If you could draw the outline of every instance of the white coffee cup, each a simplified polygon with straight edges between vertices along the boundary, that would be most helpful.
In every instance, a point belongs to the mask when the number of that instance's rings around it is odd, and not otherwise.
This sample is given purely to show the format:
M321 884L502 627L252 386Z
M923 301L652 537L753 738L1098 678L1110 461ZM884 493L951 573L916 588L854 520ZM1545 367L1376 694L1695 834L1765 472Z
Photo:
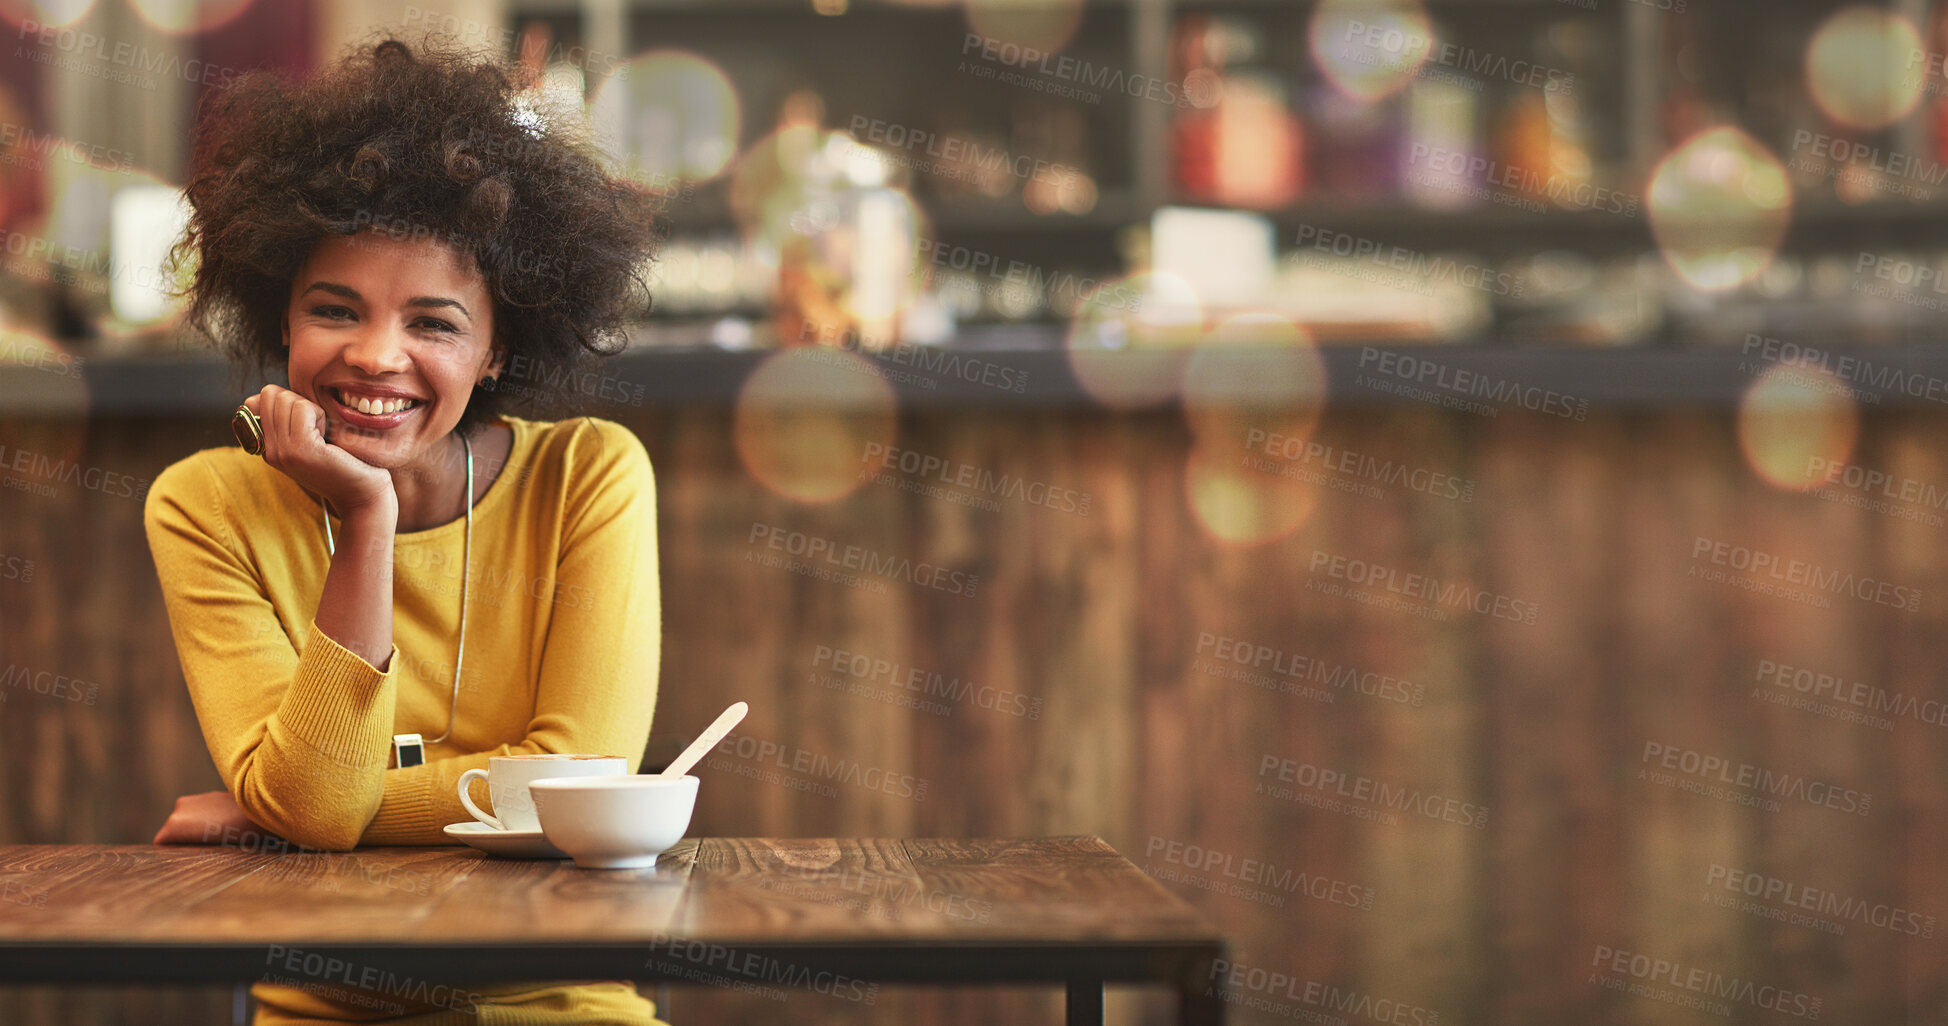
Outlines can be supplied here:
M620 757L577 754L527 754L490 757L488 769L469 769L459 779L457 787L460 802L477 820L498 830L515 831L536 831L540 829L529 785L536 780L561 777L587 777L627 774L627 759ZM475 778L486 778L495 815L484 812L471 801L468 788Z

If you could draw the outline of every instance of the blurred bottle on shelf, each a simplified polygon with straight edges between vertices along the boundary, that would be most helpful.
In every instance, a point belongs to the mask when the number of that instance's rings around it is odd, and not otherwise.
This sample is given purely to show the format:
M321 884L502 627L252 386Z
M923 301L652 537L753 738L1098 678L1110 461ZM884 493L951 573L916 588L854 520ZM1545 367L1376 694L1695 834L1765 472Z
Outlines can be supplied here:
M751 258L776 268L771 320L780 345L822 345L869 349L889 348L900 343L902 315L915 296L915 255L922 229L918 209L907 192L888 184L905 173L899 156L823 126L823 101L808 90L787 98L776 131L745 155L731 185L732 207L744 231Z
M1716 109L1707 96L1698 62L1703 58L1698 17L1667 17L1658 19L1660 53L1649 56L1663 72L1659 79L1662 89L1658 111L1663 145L1667 151L1714 124L1735 123L1735 119Z
M1380 201L1397 193L1401 166L1408 155L1402 153L1401 102L1395 96L1373 101L1350 95L1328 81L1322 80L1307 85L1302 93L1304 121L1319 144L1309 147L1303 180L1309 192L1339 201Z
M1184 201L1271 210L1291 204L1304 192L1304 134L1300 122L1290 109L1284 83L1273 70L1250 66L1264 51L1262 34L1254 23L1242 18L1198 14L1184 16L1177 21L1171 49L1173 80L1199 84L1190 94L1201 97L1216 96L1214 105L1180 110L1172 129L1176 194Z
M1520 191L1539 196L1546 194L1546 182L1553 165L1553 133L1543 96L1531 91L1514 94L1501 112L1494 134L1494 158L1503 170L1502 177Z
M1017 156L1015 166L1029 170L1022 185L1022 202L1031 212L1041 215L1063 214L1082 215L1094 209L1099 194L1088 153L1088 124L1080 109L1072 103L1054 103L1040 97L1024 99L1015 105L1011 153L1033 157L1026 165Z
M1933 160L1939 164L1948 164L1948 74L1944 70L1943 54L1948 54L1948 3L1934 3L1927 19L1920 67L1910 72L1922 76L1922 102L1925 106Z
M1478 139L1479 99L1474 92L1452 82L1428 80L1414 82L1408 89L1408 148L1402 179L1404 195L1423 207L1446 210L1477 206L1484 201L1485 191L1473 170L1481 156Z
M1564 78L1552 80L1539 91L1550 133L1546 191L1557 206L1566 209L1586 209L1593 205L1589 186L1599 179L1593 153L1597 144L1590 114L1590 75L1579 59L1582 48L1563 44L1582 41L1586 24L1578 19L1563 19L1539 33L1537 48L1539 58L1566 70Z
M1020 184L1008 156L1009 146L1007 138L995 128L980 125L964 115L951 115L942 119L934 130L937 138L948 142L927 146L913 153L912 158L927 173L912 175L917 190L950 206L981 206L1001 200L1015 191Z

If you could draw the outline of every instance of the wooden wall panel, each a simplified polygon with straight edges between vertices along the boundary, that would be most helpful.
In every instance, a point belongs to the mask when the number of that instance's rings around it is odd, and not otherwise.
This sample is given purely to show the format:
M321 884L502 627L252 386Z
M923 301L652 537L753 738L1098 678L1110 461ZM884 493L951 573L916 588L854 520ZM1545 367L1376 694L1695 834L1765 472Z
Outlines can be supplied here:
M1502 409L1493 418L1406 408L1334 411L1316 433L1323 443L1472 483L1467 502L1299 460L1285 469L1313 480L1282 500L1310 505L1296 531L1256 547L1220 543L1192 511L1184 481L1192 437L1176 413L923 410L901 416L898 446L1089 495L1087 516L1002 497L992 509L869 480L833 503L803 503L768 492L740 464L727 409L703 406L618 415L644 439L658 471L665 628L658 734L693 732L734 698L753 703L741 734L780 746L786 761L713 755L693 829L708 835L1099 834L1228 929L1237 965L1296 982L1229 988L1236 1023L1337 1016L1349 1023L1527 1024L1791 1021L1739 999L1724 1017L1615 987L1597 952L1627 951L1822 998L1821 1022L1944 1022L1944 943L1849 918L1839 934L1715 904L1714 865L1930 916L1948 916L1948 888L1934 868L1948 835L1948 728L1910 713L1884 729L1766 700L1794 694L1760 678L1760 665L1797 665L1919 699L1948 700L1939 629L1948 613L1948 527L1766 485L1748 469L1725 411L1598 412L1582 423ZM98 684L93 706L0 683L0 843L146 841L176 794L218 786L185 694L134 500L65 484L52 497L0 486L0 556L34 561L32 581L0 577L0 673L46 670ZM84 425L0 419L0 442L147 479L193 449L227 442L219 423L98 419ZM1918 613L1839 595L1820 607L1701 578L1700 537L1922 589ZM1873 794L1865 817L1786 797L1773 812L1657 781L1645 745L1658 743ZM808 994L788 1006L795 1022L958 1022L1053 1017L1053 994L900 989L864 1008ZM765 565L753 524L979 575L973 597L869 575L856 587ZM0 1022L225 1019L227 988L169 994L111 991L0 991ZM1420 614L1348 597L1335 557L1535 604L1530 624L1414 596ZM1872 414L1852 461L1948 489L1948 464L1923 417ZM914 709L891 679L849 676L819 656L838 651L1035 702L1032 717L962 699ZM927 781L924 799L839 784L828 795L789 786L798 750ZM1444 796L1487 817L1481 829L1316 784L1326 770L1360 786ZM677 991L679 1021L773 1022L778 1003L705 990ZM1418 685L1417 704L1364 694L1334 672ZM1219 658L1219 643L1263 647L1279 665L1243 668ZM1164 1021L1165 1004L1139 995L1114 1006L1143 1021Z

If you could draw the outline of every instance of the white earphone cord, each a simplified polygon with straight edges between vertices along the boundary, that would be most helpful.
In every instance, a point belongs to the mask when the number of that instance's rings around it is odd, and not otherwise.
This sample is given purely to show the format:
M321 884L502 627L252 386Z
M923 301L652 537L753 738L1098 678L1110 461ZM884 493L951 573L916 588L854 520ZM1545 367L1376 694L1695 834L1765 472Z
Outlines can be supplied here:
M466 489L464 495L465 515L465 529L463 553L463 583L460 610L459 641L446 730L438 737L425 739L424 743L444 742L451 734L457 713L457 698L463 661L470 576L471 535L474 480L470 441L464 433L461 437L466 456ZM329 512L321 496L321 512L323 517L329 556L335 556L335 544L329 522Z

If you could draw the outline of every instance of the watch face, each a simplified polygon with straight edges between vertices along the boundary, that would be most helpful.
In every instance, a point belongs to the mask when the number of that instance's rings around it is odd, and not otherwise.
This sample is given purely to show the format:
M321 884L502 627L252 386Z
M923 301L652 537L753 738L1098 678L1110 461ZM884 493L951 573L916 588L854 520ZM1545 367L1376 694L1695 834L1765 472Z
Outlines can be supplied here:
M263 446L261 422L247 407L240 407L233 417L231 426L240 446L248 453L254 455L261 454Z
M394 735L395 764L399 769L425 764L423 742L420 735Z

